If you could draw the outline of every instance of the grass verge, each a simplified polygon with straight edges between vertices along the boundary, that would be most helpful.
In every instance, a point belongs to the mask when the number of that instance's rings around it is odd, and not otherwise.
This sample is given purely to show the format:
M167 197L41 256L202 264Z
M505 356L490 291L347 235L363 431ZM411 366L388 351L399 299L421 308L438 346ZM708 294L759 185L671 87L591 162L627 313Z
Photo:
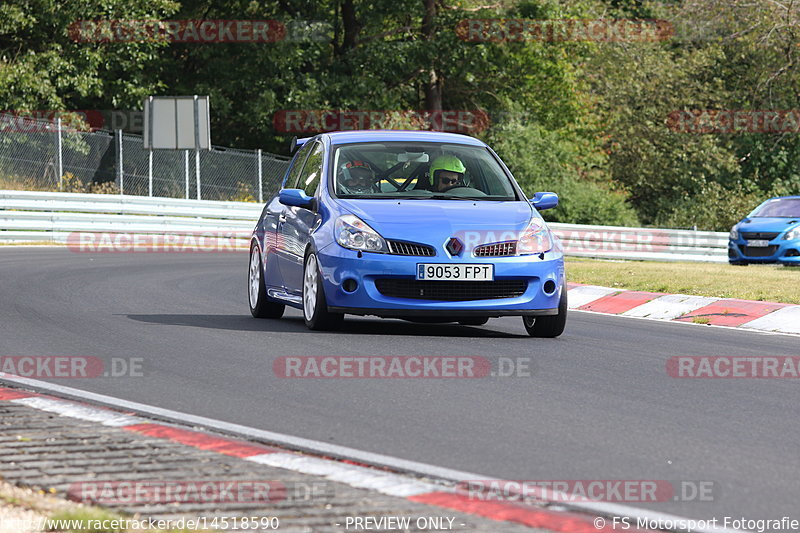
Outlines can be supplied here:
M727 264L705 263L695 263L587 260L575 258L566 258L567 280L571 282L635 290L763 301L800 304L800 269L773 265L732 266Z
M197 533L199 530L181 529L173 529L167 530L152 528L148 525L141 529L127 529L123 526L130 523L129 517L112 511L59 498L54 491L35 490L16 486L5 481L0 476L0 533L47 533L53 531L64 533ZM62 527L53 528L59 521ZM72 522L72 527L67 526L67 522ZM139 517L141 523L147 519Z

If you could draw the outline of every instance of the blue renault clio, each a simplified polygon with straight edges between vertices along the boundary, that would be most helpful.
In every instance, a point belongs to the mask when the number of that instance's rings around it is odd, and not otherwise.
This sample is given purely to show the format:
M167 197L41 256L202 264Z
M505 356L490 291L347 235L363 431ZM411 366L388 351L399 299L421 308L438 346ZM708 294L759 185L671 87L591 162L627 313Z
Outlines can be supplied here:
M732 228L729 237L728 256L730 264L743 265L750 263L778 263L786 265L800 265L800 196L787 196L769 199L760 205L746 217Z
M483 325L492 317L521 316L528 334L537 337L557 337L564 331L567 312L567 294L562 247L537 211L557 206L558 196L545 191L528 200L504 163L485 143L468 136L435 132L411 131L356 131L330 133L293 141L295 153L280 190L265 206L251 239L248 284L250 311L257 318L281 318L286 305L301 309L309 329L328 329L336 326L346 314L399 318L419 322L458 322L465 325Z

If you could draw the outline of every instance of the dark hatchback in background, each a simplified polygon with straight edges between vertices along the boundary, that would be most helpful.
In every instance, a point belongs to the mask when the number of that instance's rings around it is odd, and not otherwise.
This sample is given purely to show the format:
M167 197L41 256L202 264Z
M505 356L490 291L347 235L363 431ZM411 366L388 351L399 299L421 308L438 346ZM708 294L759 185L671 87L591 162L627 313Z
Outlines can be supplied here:
M746 217L732 228L729 237L728 256L730 264L741 265L752 263L778 263L790 266L800 266L800 196L787 196L769 199L760 205Z

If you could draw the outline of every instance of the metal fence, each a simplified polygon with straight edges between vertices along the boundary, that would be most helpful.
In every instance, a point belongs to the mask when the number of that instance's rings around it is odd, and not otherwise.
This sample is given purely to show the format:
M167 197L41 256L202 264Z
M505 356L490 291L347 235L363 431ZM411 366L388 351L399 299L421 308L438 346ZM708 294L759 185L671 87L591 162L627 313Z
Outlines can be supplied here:
M79 131L58 119L51 121L0 113L0 189L126 194L131 195L212 200L263 201L277 190L289 163L288 158L256 150L240 150L214 146L211 150L200 152L198 169L194 151L182 150L148 150L144 148L141 136L117 131Z

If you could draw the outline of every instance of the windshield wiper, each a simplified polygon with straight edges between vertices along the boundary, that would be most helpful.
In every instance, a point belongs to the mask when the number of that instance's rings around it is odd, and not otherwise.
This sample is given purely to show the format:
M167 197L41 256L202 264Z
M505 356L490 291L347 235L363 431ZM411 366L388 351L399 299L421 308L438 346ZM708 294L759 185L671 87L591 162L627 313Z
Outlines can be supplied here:
M444 200L453 200L476 201L513 201L513 198L492 196L488 195L484 196L458 196L435 194L429 197L423 197L426 198Z
M352 195L339 195L338 197L342 199L387 199L391 200L400 199L426 199L430 196L402 195L396 195L389 193L385 194L374 194Z
M427 199L448 200L465 200L470 201L474 199L474 197L458 196L447 195L439 194L435 194L423 198Z

